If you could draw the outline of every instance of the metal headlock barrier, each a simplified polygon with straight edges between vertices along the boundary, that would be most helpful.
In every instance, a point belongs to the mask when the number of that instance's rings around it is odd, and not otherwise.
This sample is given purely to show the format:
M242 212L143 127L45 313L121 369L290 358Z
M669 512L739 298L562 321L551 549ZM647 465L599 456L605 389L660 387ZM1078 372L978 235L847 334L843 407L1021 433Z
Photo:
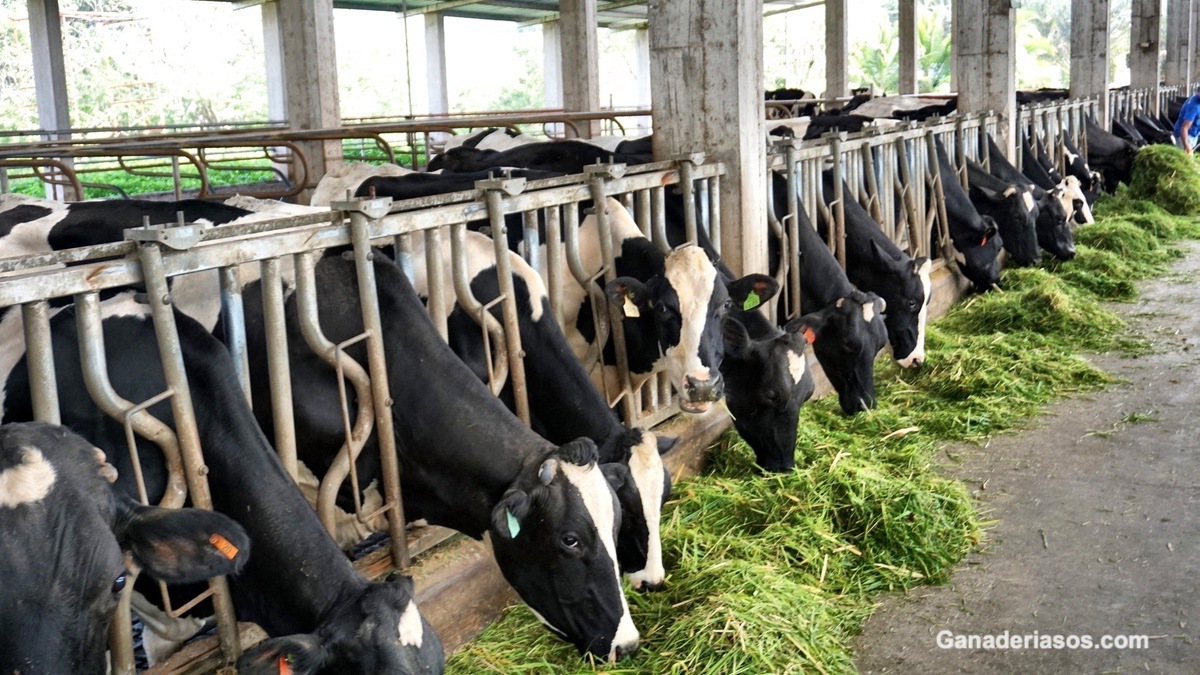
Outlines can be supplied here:
M1135 114L1148 114L1155 109L1166 111L1169 102L1176 97L1189 95L1179 84L1154 88L1132 89L1127 87L1118 89L1111 89L1108 93L1109 114L1111 119L1119 119L1130 122Z
M1017 119L1017 142L1022 143L1036 143L1042 146L1061 173L1066 174L1066 141L1086 157L1087 153L1086 121L1090 118L1096 120L1099 116L1099 106L1095 97L1071 100L1036 103L1019 107ZM1018 169L1023 169L1023 155L1018 152L1013 162Z
M241 293L244 280L261 277L275 449L294 480L298 475L289 365L282 284L293 279L302 340L337 371L345 442L319 486L315 509L323 524L332 531L337 521L336 497L348 478L354 495L354 518L363 524L385 517L393 566L404 569L412 556L445 540L447 536L417 537L419 550L408 550L390 396L373 264L374 246L393 245L398 265L412 278L414 240L424 240L432 320L446 338L447 318L436 310L451 293L482 327L493 393L511 381L517 415L528 424L529 408L511 265L506 246L505 217L520 215L527 243L537 244L539 225L546 227L545 279L554 316L562 320L564 284L577 284L592 296L598 346L589 354L588 368L618 366L617 387L604 393L621 407L627 425L651 426L678 412L677 400L665 372L655 372L645 384L631 380L618 308L609 307L602 285L617 276L609 224L603 208L596 208L598 242L580 242L581 207L614 199L635 211L638 228L663 251L669 251L665 210L668 189L683 189L686 232L695 243L699 226L719 242L719 183L725 167L691 154L680 160L630 167L619 164L590 165L584 174L531 182L505 176L477 183L475 190L395 202L387 198L349 199L333 203L330 211L206 229L190 224L131 227L126 241L0 260L0 307L21 308L34 414L38 420L60 423L50 322L52 300L68 299L75 303L81 360L89 394L103 412L124 425L140 500L149 503L136 443L138 437L162 447L169 478L160 506L212 508L206 468L175 321L172 285L215 274L220 290L223 336L247 399L252 395ZM144 286L168 389L146 401L128 401L116 393L109 378L102 324L101 292ZM328 248L353 247L364 332L336 345L323 334L317 315L315 263ZM486 220L493 236L500 297L476 299L468 279L465 241L470 223ZM204 594L174 608L162 587L167 614L176 618L206 598L212 598L222 655L231 662L240 652L238 630L226 580L216 578ZM356 462L373 429L378 432L383 504L375 509L363 504ZM114 673L135 673L129 620L133 584L129 584L112 625L112 662ZM169 400L174 429L153 416L148 408ZM599 268L587 268L582 248L596 245L602 253ZM603 363L603 337L615 338L616 364ZM524 257L537 270L543 252L535 245L525 247ZM345 349L361 341L367 353L366 363L358 363ZM447 275L440 255L449 245L453 267ZM357 410L348 403L347 380L357 395Z
M998 116L989 113L984 115L965 114L918 123L907 122L886 131L870 128L856 134L830 133L820 139L805 141L789 139L773 144L768 155L768 169L784 173L788 184L788 215L778 219L768 208L769 227L785 253L776 277L782 289L775 312L788 319L800 316L801 274L794 262L799 259L799 209L802 205L809 222L818 227L821 222L833 224L828 246L842 267L846 267L844 199L856 199L896 245L914 256L940 257L949 265L953 260L946 209L937 165L935 140L941 140L962 184L966 186L966 157L988 165L986 136L995 132ZM826 200L822 186L822 173L826 168L833 171L833 199Z
M292 197L313 186L320 177L311 174L313 164L304 143L315 141L341 142L346 159L385 161L418 169L443 145L446 137L490 127L540 133L548 137L583 134L583 125L598 124L604 133L624 135L630 122L645 118L651 113L646 109L587 112L535 111L495 114L449 115L414 119L366 118L335 128L298 131L271 125L218 129L175 130L163 133L122 134L110 129L111 135L0 143L0 194L12 191L12 181L32 178L81 199L85 188L104 192L106 196L129 197L104 174L116 171L135 176L166 181L175 200L187 194L206 199L235 193L269 199ZM279 185L227 186L245 172L271 174Z

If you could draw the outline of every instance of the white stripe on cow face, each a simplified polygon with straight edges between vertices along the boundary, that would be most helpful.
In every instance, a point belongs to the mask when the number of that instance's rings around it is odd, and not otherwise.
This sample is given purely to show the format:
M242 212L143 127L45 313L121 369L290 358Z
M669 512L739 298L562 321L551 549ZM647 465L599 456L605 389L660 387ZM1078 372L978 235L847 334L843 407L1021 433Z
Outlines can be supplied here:
M1031 191L1026 190L1022 193L1022 197L1027 210L1031 211L1034 209L1035 203Z
M664 486L664 470L655 435L648 431L643 431L642 441L631 450L629 469L640 496L643 514L647 523L648 531L647 559L645 568L627 575L632 586L637 590L647 585L656 586L662 583L665 577L665 569L663 563L660 525L662 498Z
M910 367L919 361L923 362L925 357L925 335L928 313L928 307L931 297L931 261L927 259L917 271L922 285L924 297L922 306L918 315L916 344L912 352L902 359L898 360L899 365L904 368Z
M1066 209L1068 213L1074 215L1074 204L1077 203L1081 204L1079 212L1082 217L1085 224L1089 224L1094 223L1094 218L1086 198L1082 190L1080 180L1075 176L1067 176L1060 185L1064 191L1064 198L1068 198L1071 201L1070 208Z
M615 497L603 474L594 463L584 467L566 462L557 462L558 470L578 492L597 530L597 534L612 562L613 570L622 607L622 615L610 651L610 661L614 661L618 648L628 651L638 644L639 634L633 623L624 593L620 586L620 576L615 547Z
M874 302L872 302L862 304L862 313L864 321L869 325L875 316Z
M21 448L21 462L0 472L0 508L11 508L25 504L37 503L44 499L56 481L56 472L52 465L46 460L40 450L32 447Z
M686 375L700 381L710 380L710 369L700 361L700 344L708 317L708 309L712 296L716 279L716 269L700 247L689 245L673 251L665 260L665 279L674 290L678 298L682 321L679 343L666 349L666 367L675 385L682 391Z
M787 355L789 373L793 382L793 386L800 382L806 370L806 357L802 352L798 352L794 350L788 350Z
M418 609L414 601L410 600L398 623L398 641L401 646L410 646L420 648L423 642L423 627Z

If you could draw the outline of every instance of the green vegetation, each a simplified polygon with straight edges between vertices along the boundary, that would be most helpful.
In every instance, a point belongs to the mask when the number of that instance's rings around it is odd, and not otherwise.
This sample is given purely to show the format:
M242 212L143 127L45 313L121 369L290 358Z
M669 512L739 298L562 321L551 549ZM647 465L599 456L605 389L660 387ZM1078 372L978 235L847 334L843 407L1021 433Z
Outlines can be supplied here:
M1200 213L1200 174L1193 159L1178 148L1167 145L1153 145L1140 150L1135 157L1133 177L1127 194L1131 199L1151 200L1172 215L1182 216Z

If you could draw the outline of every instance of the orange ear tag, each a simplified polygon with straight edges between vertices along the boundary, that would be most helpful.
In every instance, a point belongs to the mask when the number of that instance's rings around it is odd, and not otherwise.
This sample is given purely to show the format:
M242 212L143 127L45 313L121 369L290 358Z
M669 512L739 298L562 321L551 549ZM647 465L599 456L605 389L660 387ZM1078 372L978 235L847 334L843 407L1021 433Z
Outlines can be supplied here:
M811 327L805 326L802 334L810 345L815 343L815 333Z
M981 247L986 245L989 238L985 235L982 240L980 245Z
M210 536L208 541L224 555L230 560L234 560L240 550L227 539L221 535L215 533Z
M277 663L278 669L278 675L292 675L293 672L291 666L289 658L287 655L281 655L278 659Z

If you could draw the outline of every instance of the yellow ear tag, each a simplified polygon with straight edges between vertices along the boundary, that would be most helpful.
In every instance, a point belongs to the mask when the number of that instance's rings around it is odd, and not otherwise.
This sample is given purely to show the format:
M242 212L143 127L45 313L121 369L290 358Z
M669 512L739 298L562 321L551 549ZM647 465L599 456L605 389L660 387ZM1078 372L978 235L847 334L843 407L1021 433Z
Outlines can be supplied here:
M631 299L630 295L626 294L623 301L623 312L626 318L636 318L640 317L640 312L638 308Z
M235 546L227 539L221 535L214 533L209 537L209 543L219 550L227 559L232 560L237 556L239 549Z
M511 539L515 539L518 535L520 531L520 526L519 522L510 510L506 509L506 520Z
M743 304L743 310L748 311L758 307L761 303L760 296L752 289L747 296Z

